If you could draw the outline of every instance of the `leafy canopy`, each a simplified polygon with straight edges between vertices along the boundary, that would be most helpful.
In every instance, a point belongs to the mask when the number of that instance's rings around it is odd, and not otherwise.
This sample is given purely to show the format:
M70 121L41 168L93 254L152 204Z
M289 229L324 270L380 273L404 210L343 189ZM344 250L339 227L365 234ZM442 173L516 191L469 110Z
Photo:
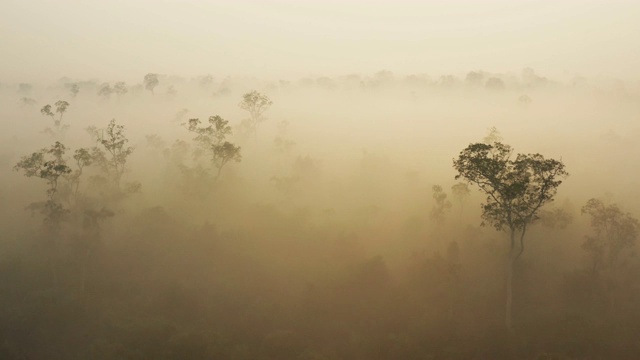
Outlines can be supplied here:
M460 153L458 158L454 160L454 167L458 172L456 179L462 178L477 186L487 195L486 202L481 205L483 212L482 216L484 225L488 223L498 230L508 228L512 230L523 229L529 224L538 219L538 210L546 203L552 201L562 180L568 175L562 162L552 159L545 159L541 154L518 154L512 159L513 150L510 146L497 142L471 144Z

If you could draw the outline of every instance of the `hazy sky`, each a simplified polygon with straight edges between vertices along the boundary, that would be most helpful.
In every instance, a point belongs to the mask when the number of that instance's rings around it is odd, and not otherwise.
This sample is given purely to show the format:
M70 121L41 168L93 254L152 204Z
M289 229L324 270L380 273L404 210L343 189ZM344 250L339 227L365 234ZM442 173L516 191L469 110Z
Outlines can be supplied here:
M369 73L385 69L401 74L424 73L435 75L465 72L478 69L519 73L523 67L532 67L541 73L551 76L581 74L587 76L607 76L640 78L640 1L541 1L464 1L460 0L418 1L399 0L393 1L263 1L59 0L0 0L0 82L10 82L58 79L63 76L138 81L147 71L188 76L210 73L217 77L244 75L272 78Z

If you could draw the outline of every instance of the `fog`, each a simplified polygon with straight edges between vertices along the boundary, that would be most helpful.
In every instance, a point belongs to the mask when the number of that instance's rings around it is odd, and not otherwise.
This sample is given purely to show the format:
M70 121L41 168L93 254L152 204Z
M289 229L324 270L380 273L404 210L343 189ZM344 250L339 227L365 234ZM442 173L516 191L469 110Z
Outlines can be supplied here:
M640 354L637 338L640 328L640 263L636 255L640 210L638 182L640 158L640 74L636 67L640 53L640 6L631 2L424 2L176 2L3 1L0 31L0 166L0 359L636 359Z
M487 1L454 0L450 1L280 1L158 1L146 0L101 2L68 0L53 1L41 0L28 1L3 0L0 18L0 44L4 54L0 60L0 78L14 82L56 80L60 77L118 79L131 82L148 72L192 76L210 73L220 76L257 76L268 79L333 76L355 73L373 73L384 68L405 75L425 72L430 74L459 73L480 69L487 71L519 73L523 67L530 67L555 78L576 76L639 77L640 44L634 40L640 33L640 5L632 0L564 2L491 0Z

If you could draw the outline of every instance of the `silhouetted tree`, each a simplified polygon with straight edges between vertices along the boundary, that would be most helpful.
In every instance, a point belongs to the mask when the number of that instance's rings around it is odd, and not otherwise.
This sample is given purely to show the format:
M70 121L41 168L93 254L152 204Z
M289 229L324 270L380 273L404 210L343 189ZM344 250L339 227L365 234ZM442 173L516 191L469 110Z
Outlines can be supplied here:
M562 162L552 159L545 159L541 154L519 154L512 160L512 147L498 142L490 144L480 143L471 144L460 153L458 158L454 160L453 165L457 172L456 179L462 178L480 188L488 196L482 206L482 225L489 224L498 230L508 230L510 242L507 271L505 325L510 331L512 327L511 317L513 272L515 263L524 250L524 237L528 226L538 219L538 212L542 206L553 200L562 179L568 175ZM516 236L520 234L520 251L516 252Z
M69 92L72 98L75 98L79 92L80 90L79 84L77 83L67 83L66 86L69 90Z
M482 85L482 82L484 78L484 76L483 72L479 71L472 71L468 73L467 74L465 78L465 82L470 85Z
M466 199L470 194L470 190L467 183L460 182L456 184L451 187L453 197L456 199L460 207L460 213L464 212L463 211L465 198Z
M258 124L266 120L263 115L270 107L274 103L265 95L255 90L243 95L242 101L238 105L240 108L249 112L250 118L243 120L242 125L251 132L256 133L256 129Z
M186 125L188 130L198 135L194 138L200 149L210 154L212 163L216 171L215 180L219 178L223 167L230 161L241 162L240 147L236 146L230 142L226 141L226 137L232 135L232 130L227 121L218 115L209 117L209 126L201 126L200 119L190 119Z
M447 211L451 208L451 203L447 199L447 194L443 190L443 188L439 185L434 185L432 188L433 194L433 198L435 202L431 212L431 219L435 221L437 224L441 224L444 220L445 215Z
M121 96L127 93L129 91L125 82L119 81L121 82L116 82L113 88L113 91L119 96Z
M56 108L54 113L52 110L52 106L48 104L41 108L41 113L52 118L54 122L54 129L48 128L44 131L55 137L60 136L64 134L68 128L68 125L62 125L62 119L64 114L69 106L68 102L60 100L54 104Z
M102 97L106 99L109 99L111 95L114 91L110 85L111 84L105 83L101 85L101 86L97 93L97 95Z
M133 147L125 146L129 141L124 132L124 125L118 125L113 118L104 131L96 131L96 138L101 147L93 147L92 154L94 160L107 174L115 188L119 192L121 179L125 171L128 158L133 152Z
M620 260L625 251L634 246L640 229L640 225L637 219L633 217L630 213L625 213L615 204L606 205L602 200L591 198L581 210L582 214L587 214L591 217L590 222L595 234L587 237L582 246L590 255L592 273L595 274L603 270L615 267Z
M492 90L503 90L505 89L505 85L503 80L499 78L495 77L490 77L487 81L485 85L486 88Z
M486 144L492 144L498 142L502 142L503 138L499 131L498 130L495 126L492 127L488 129L488 134L483 138L483 142Z
M153 95L154 94L154 90L159 84L159 82L158 75L154 73L150 73L146 74L143 81L145 89L150 91Z

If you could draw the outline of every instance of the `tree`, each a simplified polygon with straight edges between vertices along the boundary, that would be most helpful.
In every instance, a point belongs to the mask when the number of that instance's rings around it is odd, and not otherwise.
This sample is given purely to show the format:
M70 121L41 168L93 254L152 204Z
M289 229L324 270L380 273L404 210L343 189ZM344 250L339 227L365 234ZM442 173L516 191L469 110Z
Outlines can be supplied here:
M158 74L153 73L149 73L147 74L146 74L143 81L145 89L151 91L152 94L154 94L154 90L159 84Z
M69 175L69 180L71 184L73 193L77 197L80 184L80 180L83 173L84 168L91 165L94 159L88 148L79 148L74 153L73 158L76 162L77 169Z
M495 77L492 77L487 80L485 86L487 89L497 91L506 89L505 88L505 84L503 80L499 78Z
M599 272L616 268L619 262L627 250L634 246L640 230L640 222L629 213L625 213L615 204L606 204L601 200L592 198L582 207L581 214L587 214L591 217L590 222L594 231L593 235L587 236L582 248L589 253L590 257L591 269L592 275L597 277Z
M470 85L481 85L485 75L482 71L472 71L468 73L467 74L465 78L465 82Z
M226 141L226 137L232 135L232 130L228 123L228 121L217 115L215 116L210 116L208 121L210 126L201 126L201 122L198 118L190 119L186 126L187 130L198 135L194 139L198 145L200 151L195 154L197 158L204 152L208 153L212 156L211 160L216 172L215 180L217 181L220 176L223 167L230 161L241 162L240 147L236 146L230 142Z
M609 312L615 310L618 297L618 291L621 287L621 283L624 279L624 266L629 258L634 255L632 251L640 231L640 222L629 213L625 213L615 204L605 204L603 200L591 198L582 209L582 214L587 214L591 217L590 221L594 234L587 236L581 247L589 254L589 271L591 286L592 301L596 299L596 295L603 295L607 300ZM598 289L606 291L599 293ZM603 289L600 285L605 285Z
M461 182L459 182L451 187L453 197L456 198L457 202L459 203L460 209L460 213L464 212L463 211L463 207L465 199L470 195L470 190L467 183Z
M41 112L44 116L48 116L52 118L54 122L54 126L53 130L50 128L45 129L45 132L53 136L59 136L64 134L68 128L68 125L62 125L62 119L64 114L69 106L68 102L60 100L54 104L56 108L55 113L52 110L52 106L48 104L41 108Z
M77 83L67 83L65 86L68 88L70 93L71 97L75 98L79 92L80 90L79 84Z
M24 108L28 107L32 107L36 105L37 103L37 101L35 99L27 97L22 97L19 102L20 102L20 106Z
M63 206L58 197L59 187L59 179L69 174L73 171L66 163L64 156L66 148L61 142L56 142L49 148L45 148L24 157L14 166L14 170L23 172L26 177L37 177L46 180L48 187L46 191L47 199L45 202L37 202L32 204L27 208L40 211L44 216L44 222L51 230L56 231L59 227L60 223L68 211Z
M432 188L433 194L433 198L435 202L431 212L431 219L435 221L438 224L442 224L446 213L451 207L451 203L447 199L447 194L443 190L443 188L439 185L434 185Z
M113 88L113 91L119 96L121 96L127 93L128 91L128 89L125 82L119 81L121 82L116 82Z
M104 99L109 99L111 95L114 91L111 87L109 83L103 83L97 93L99 97L100 96L106 98Z
M274 103L265 95L254 90L244 94L242 100L238 105L240 108L249 112L251 118L243 120L242 125L251 132L256 133L257 125L265 120L263 115L270 107Z
M483 142L486 144L492 144L498 142L502 142L503 138L498 129L494 126L490 128L489 127L487 135L483 138Z
M522 106L528 106L532 101L532 100L528 95L524 94L525 95L521 95L518 99L519 104Z
M507 230L509 234L509 252L507 265L505 323L508 330L512 330L512 289L514 265L524 250L524 237L528 227L539 218L538 212L543 205L552 201L562 180L568 175L562 162L552 159L545 159L541 154L519 154L512 160L513 148L498 141L490 144L482 143L471 144L460 153L458 158L453 160L453 165L458 174L455 179L461 178L479 187L487 196L485 203L481 204L483 225L489 224L497 230ZM519 233L519 251L516 251L516 237Z
M120 190L121 179L125 171L128 158L132 153L134 149L125 145L129 142L124 132L124 125L117 125L114 118L109 123L105 131L99 132L95 129L97 141L102 147L94 147L92 150L92 156L94 161L99 164L108 175L110 177L116 191Z

